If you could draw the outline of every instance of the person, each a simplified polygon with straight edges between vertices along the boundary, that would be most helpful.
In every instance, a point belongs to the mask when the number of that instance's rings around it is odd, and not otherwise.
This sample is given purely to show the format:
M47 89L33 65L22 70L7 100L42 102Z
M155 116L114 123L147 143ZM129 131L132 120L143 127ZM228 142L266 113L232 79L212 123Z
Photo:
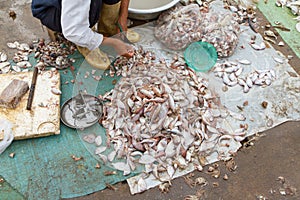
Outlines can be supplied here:
M128 57L132 57L133 54L132 47L121 40L116 38L110 37L116 34L120 31L116 25L118 22L123 31L127 31L127 23L129 0L32 0L31 8L33 16L39 19L43 25L47 27L50 32L60 32L68 40L76 44L79 51L85 58L88 63L97 68L106 69L110 63L106 54L99 49L99 45L108 45L114 48L118 55L122 55ZM97 33L93 28L97 23Z

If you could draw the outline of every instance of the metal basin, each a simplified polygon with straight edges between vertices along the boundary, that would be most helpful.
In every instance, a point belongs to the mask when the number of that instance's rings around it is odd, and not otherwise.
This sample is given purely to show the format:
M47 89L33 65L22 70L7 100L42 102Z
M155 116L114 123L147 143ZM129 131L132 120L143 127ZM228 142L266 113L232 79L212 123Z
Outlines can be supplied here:
M160 14L161 12L166 10L172 7L180 1L178 0L130 0L130 2L128 12L129 18L140 20L149 20L157 18Z
M101 118L102 114L102 102L96 97L92 95L86 94L78 94L77 96L73 97L68 100L62 105L61 112L61 121L67 126L71 128L79 129L83 129L91 126L97 123L100 118Z

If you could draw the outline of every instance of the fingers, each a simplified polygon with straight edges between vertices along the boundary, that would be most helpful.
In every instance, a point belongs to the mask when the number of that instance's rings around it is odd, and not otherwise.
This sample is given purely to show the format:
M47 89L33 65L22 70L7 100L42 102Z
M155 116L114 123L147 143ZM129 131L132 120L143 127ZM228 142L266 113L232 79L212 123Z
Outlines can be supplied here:
M108 45L113 47L118 55L124 56L128 58L132 57L134 53L134 49L133 46L127 44L121 40L117 38L105 38L105 40L103 42L104 45Z
M127 46L127 51L121 55L127 58L129 58L133 57L134 54L134 50L132 46L128 45Z

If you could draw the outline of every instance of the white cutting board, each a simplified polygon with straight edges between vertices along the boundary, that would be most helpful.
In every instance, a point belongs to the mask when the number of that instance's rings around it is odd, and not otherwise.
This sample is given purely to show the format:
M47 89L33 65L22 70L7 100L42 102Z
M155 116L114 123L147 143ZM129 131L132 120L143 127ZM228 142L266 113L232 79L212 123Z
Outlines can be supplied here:
M54 88L60 89L60 73L56 70L43 71L38 74L34 95L31 110L26 110L27 102L29 91L24 95L19 103L15 109L1 108L0 106L0 119L5 119L9 121L13 124L13 129L14 139L17 140L40 137L52 135L60 133L60 95L56 95L51 92L51 89ZM0 74L0 93L6 88L13 79L17 79L22 80L28 82L30 88L33 72L19 72L21 73ZM3 139L3 133L0 133L0 140Z

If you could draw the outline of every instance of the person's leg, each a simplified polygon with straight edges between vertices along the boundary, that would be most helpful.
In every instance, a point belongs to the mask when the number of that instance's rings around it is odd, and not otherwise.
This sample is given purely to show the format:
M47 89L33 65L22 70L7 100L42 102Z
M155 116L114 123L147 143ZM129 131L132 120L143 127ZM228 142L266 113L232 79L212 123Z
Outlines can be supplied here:
M102 34L107 37L115 35L118 33L118 28L116 24L118 22L121 2L119 1L121 0L103 0L103 3L102 8L100 13L100 17L98 23L98 32ZM140 39L140 35L132 30L128 29L126 34L128 39L132 42L134 43L139 41Z
M100 12L100 15L98 23L98 32L102 34L107 37L112 36L118 33L118 32L116 24L118 20L119 16L120 6L121 3L120 0L104 0L103 3L102 8Z

